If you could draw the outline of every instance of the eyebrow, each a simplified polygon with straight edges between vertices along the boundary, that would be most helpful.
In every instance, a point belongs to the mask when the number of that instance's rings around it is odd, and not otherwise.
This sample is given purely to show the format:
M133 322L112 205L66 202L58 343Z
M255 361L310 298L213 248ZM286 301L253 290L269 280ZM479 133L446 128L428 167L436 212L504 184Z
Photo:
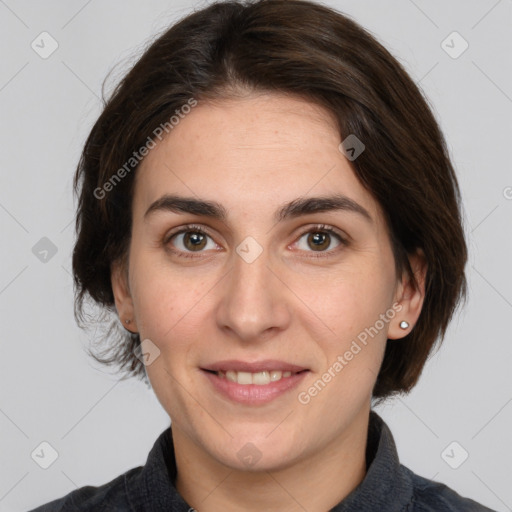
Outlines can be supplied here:
M373 219L367 210L357 202L341 194L325 196L297 198L281 206L274 214L274 221L279 222L313 213L337 211L346 211L358 214L372 224ZM195 215L209 217L223 222L227 222L228 212L220 203L213 201L174 195L165 195L152 203L143 215L145 220L153 213L161 211L180 213L187 213Z

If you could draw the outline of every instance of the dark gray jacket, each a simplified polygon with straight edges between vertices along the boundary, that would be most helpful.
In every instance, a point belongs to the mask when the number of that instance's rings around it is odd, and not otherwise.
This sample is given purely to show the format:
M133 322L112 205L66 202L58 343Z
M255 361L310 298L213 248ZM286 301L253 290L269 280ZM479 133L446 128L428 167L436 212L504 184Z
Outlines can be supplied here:
M445 485L422 477L400 464L394 440L389 428L378 414L371 410L366 454L367 472L363 481L341 502L330 511L333 512L494 512L469 498L463 497ZM183 500L173 484L176 474L176 469L171 426L159 436L149 454L145 465L130 470L108 483L98 487L86 486L78 489L59 499L32 510L31 512L119 511L134 512L190 512L194 510Z

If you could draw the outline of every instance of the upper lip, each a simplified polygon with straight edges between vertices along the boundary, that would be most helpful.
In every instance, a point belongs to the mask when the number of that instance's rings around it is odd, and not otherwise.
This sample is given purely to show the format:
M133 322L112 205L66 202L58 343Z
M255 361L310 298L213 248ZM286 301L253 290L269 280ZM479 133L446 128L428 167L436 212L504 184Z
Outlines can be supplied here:
M203 369L216 372L221 371L243 371L253 373L276 370L279 371L289 371L295 373L300 371L307 370L307 368L293 364L278 360L265 360L253 362L249 362L237 360L226 360L213 363L203 367Z

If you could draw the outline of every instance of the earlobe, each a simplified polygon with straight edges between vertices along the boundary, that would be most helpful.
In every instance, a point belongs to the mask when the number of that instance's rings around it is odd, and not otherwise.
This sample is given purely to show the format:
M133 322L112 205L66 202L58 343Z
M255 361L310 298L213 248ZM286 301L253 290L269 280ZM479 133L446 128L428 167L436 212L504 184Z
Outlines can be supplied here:
M419 317L421 312L425 296L425 287L427 271L428 266L423 251L419 248L415 253L409 256L410 267L414 275L414 279L409 273L404 271L400 285L397 288L397 292L395 299L402 307L391 323L388 332L388 339L401 339L411 332Z
M133 301L131 295L128 281L128 277L125 265L119 262L111 264L111 284L115 302L116 309L122 325L128 330L133 333L137 333L137 327L135 319Z

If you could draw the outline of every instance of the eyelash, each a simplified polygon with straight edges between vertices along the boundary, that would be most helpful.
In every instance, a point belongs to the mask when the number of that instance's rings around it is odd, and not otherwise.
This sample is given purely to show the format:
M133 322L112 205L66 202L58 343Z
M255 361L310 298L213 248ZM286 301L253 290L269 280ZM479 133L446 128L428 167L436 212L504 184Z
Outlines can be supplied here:
M331 257L333 252L337 252L341 246L349 245L346 239L342 236L340 232L331 226L323 224L318 224L309 227L303 231L298 235L298 239L302 238L303 235L310 233L326 233L332 236L333 235L339 240L340 244L337 249L335 249L328 251L321 251L317 254L313 254L306 257L311 258L322 258ZM180 234L189 232L200 233L208 236L213 239L213 237L208 230L201 226L194 224L187 224L177 231L171 233L165 237L164 245L167 246L173 237ZM170 251L179 257L186 258L196 258L201 257L201 252L196 253L177 250L171 248Z

